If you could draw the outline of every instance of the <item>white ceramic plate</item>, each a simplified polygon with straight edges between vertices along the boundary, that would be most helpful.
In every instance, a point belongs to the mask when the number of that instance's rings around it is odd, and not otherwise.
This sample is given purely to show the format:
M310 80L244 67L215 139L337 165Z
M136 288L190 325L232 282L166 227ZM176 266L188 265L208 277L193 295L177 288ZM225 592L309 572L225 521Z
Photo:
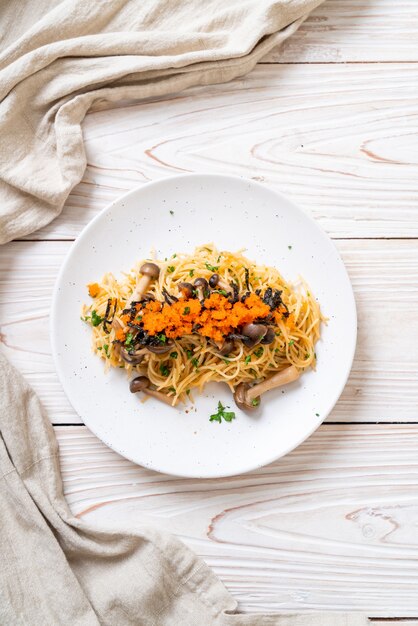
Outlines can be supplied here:
M217 175L182 175L147 184L125 195L100 213L84 230L72 247L59 274L53 298L51 329L53 352L58 373L69 400L87 426L106 444L124 456L143 466L162 472L187 477L220 477L246 472L269 463L293 449L313 432L333 408L346 382L352 363L356 340L356 311L352 288L343 263L333 244L316 223L288 200L264 185L236 177ZM142 404L136 395L130 394L125 371L115 370L105 375L102 361L92 353L90 328L80 321L81 304L89 301L85 284L100 280L104 272L111 271L116 275L131 268L138 259L149 257L151 247L156 247L158 257L166 257L177 251L191 252L195 246L212 241L218 248L234 251L245 246L247 257L261 263L276 266L286 279L293 280L302 275L310 285L329 321L316 348L318 358L317 371L306 372L300 380L282 389L270 392L263 398L262 407L252 415L236 409L227 385L212 384L196 399L195 410L165 406L152 398ZM215 411L219 399L236 412L236 419L230 423L209 422L209 415Z

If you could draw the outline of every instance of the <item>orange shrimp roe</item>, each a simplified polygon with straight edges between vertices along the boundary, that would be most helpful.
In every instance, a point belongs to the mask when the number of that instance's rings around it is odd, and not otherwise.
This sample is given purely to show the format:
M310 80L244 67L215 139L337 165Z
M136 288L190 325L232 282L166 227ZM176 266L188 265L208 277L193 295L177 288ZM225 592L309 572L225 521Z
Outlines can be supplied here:
M87 286L89 295L94 298L99 294L100 288L98 284L99 283L92 283L88 285Z
M170 305L162 306L160 302L152 301L143 306L141 319L144 330L151 336L163 332L169 338L179 338L194 332L218 342L222 341L224 337L240 326L252 322L256 319L266 317L270 312L270 308L255 294L251 294L244 302L230 303L227 298L219 294L213 294L204 301L204 309L197 299L183 299Z

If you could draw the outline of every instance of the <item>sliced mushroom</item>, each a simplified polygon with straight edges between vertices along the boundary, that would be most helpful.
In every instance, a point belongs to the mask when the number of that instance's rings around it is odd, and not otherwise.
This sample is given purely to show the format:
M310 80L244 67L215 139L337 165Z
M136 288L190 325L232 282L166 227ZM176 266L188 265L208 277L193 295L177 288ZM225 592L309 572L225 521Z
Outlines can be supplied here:
M144 357L145 350L143 349L130 352L123 346L121 346L120 351L120 357L127 363L133 365L137 365L141 363Z
M170 339L169 339L164 343L163 343L152 345L153 344L149 345L146 346L149 351L155 354L163 354L169 351L173 348L174 344L174 342Z
M204 300L206 296L206 294L208 290L208 282L205 278L201 277L202 278L197 278L194 282L194 287L196 288L198 295L199 300Z
M194 289L192 284L187 282L181 282L177 284L180 294L180 298L183 298L188 299L193 298L194 294Z
M160 268L155 263L147 262L142 265L140 269L141 277L137 282L136 286L131 296L129 301L126 306L129 308L130 304L137 301L141 300L146 292L152 280L156 280L159 276L160 272Z
M234 342L230 339L226 339L223 343L219 345L219 343L217 346L219 355L224 356L228 355L233 349L234 347Z
M236 388L234 392L234 399L238 407L244 410L254 410L261 403L261 395L267 391L292 382L298 379L300 375L299 369L292 365L258 384L251 386L247 383L240 383Z
M130 385L130 389L131 393L143 392L149 396L153 397L173 407L173 399L158 391L150 387L150 383L149 379L145 376L140 376L131 380ZM174 403L174 406L177 402L177 399Z
M260 342L260 343L265 345L273 343L275 339L275 332L273 328L272 327L268 327L266 334L264 336Z

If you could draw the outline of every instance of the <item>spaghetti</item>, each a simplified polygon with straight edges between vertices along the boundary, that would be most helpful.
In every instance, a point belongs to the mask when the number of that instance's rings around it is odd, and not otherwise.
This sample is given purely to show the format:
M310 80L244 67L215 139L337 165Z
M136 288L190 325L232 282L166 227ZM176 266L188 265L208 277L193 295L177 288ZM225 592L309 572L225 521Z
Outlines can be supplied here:
M235 394L235 400L240 408L252 408L258 405L262 391L295 379L306 369L316 365L315 344L319 337L322 317L318 303L303 280L296 286L287 283L275 268L255 264L238 252L218 251L213 244L198 246L192 254L173 254L169 259L142 261L119 281L110 272L98 283L87 286L93 303L83 307L83 320L91 325L93 337L93 351L106 361L106 367L119 367L137 376L131 383L131 391L143 391L173 405L186 401L194 388L201 391L206 383L213 381L226 383ZM237 398L237 387L245 394Z

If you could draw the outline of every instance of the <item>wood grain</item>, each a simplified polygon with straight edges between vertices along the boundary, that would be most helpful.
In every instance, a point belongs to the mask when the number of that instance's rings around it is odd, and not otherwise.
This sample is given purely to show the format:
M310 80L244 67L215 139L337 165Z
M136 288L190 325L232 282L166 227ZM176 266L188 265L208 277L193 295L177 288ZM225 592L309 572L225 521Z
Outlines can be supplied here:
M418 421L418 327L416 321L418 294L416 287L418 276L418 248L415 241L342 240L337 242L353 283L358 308L359 324L358 346L354 365L348 384L329 419L333 421ZM14 242L0 249L0 317L3 323L1 328L3 347L12 362L22 371L38 393L54 423L75 423L80 420L68 403L57 378L51 356L48 324L52 290L59 268L71 244L67 242Z
M210 564L245 610L363 610L374 616L396 615L400 608L404 616L417 614L418 556L418 534L416 522L418 510L418 425L325 425L297 450L270 466L239 477L211 480L182 479L161 475L138 467L109 450L83 427L57 427L66 497L74 513L92 522L112 527L144 524L175 533Z
M334 237L418 237L418 192L416 182L418 158L416 135L418 128L418 64L297 65L261 65L246 77L228 84L195 89L172 97L140 103L124 102L113 108L107 103L100 103L87 117L83 127L88 166L82 182L74 189L67 202L63 214L48 227L30 235L29 239L72 239L104 207L123 193L148 181L184 172L217 172L235 174L264 181L287 195L303 207Z
M418 4L413 0L377 0L328 0L313 11L298 31L279 48L271 52L264 60L265 62L330 63L374 61L375 62L418 61Z

